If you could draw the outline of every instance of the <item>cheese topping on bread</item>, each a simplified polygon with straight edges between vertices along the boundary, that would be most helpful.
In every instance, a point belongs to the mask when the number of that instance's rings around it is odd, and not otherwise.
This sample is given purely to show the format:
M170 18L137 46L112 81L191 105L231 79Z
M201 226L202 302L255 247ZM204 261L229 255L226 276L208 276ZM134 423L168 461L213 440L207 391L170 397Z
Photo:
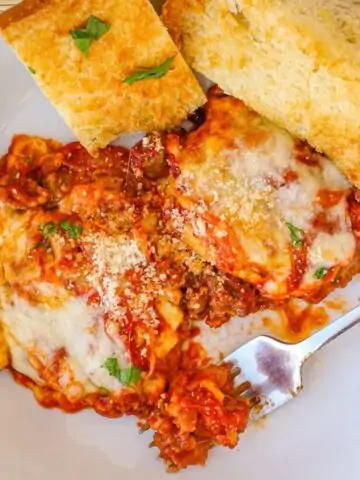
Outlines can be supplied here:
M7 42L11 45L33 75L35 79L85 147L92 153L105 146L122 133L156 130L175 126L185 119L189 113L205 102L203 91L174 44L148 0L105 0L101 2L94 0L27 0L0 15L0 30Z

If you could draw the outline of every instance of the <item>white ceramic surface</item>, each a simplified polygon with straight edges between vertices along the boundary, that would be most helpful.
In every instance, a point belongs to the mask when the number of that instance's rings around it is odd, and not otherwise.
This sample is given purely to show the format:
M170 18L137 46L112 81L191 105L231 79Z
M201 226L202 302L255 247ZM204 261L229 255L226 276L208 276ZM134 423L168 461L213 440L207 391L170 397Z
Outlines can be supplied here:
M191 468L177 475L177 479L192 480L245 479L258 480L359 480L360 473L360 327L356 327L310 361L305 370L305 391L295 400L262 423L249 429L236 450L214 449L206 468ZM151 477L161 480L170 478L164 471L162 463L155 459L156 450L146 448L150 440L150 434L138 435L135 419L106 420L90 412L69 416L56 411L46 411L37 406L30 392L17 386L4 371L0 376L0 480L78 480L82 474L89 480L143 480ZM52 137L67 142L74 137L35 85L27 69L19 63L10 50L0 40L0 153L4 152L13 134L23 132ZM220 350L227 354L245 339L247 333L246 322L235 320L217 332L206 332L206 343L214 355ZM343 292L336 293L335 298L347 296L349 308L359 302L360 280L354 282Z

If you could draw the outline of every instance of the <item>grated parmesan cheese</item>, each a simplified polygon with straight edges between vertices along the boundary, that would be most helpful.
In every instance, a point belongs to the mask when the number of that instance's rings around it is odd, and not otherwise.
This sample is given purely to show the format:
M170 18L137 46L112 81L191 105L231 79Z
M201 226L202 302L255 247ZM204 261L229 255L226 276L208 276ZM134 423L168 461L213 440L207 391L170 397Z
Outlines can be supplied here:
M238 262L236 274L249 281L258 281L258 275L251 275L254 264L268 273L269 281L262 286L264 293L277 296L288 295L287 280L291 274L292 264L292 241L288 226L292 225L304 234L309 242L315 242L301 288L318 287L313 275L314 264L330 268L337 265L346 265L352 260L355 249L355 239L350 224L345 200L334 206L324 206L319 200L319 193L329 191L343 191L346 200L349 184L339 170L324 156L316 155L316 163L311 167L297 158L301 154L291 135L244 107L237 105L223 113L227 117L214 126L215 111L208 117L214 119L203 125L200 139L193 133L191 139L195 146L181 152L179 160L182 174L174 181L183 211L172 210L172 223L179 232L184 231L184 224L191 226L193 234L198 238L199 253L203 252L204 245L199 243L207 240L207 222L215 217L223 222L220 228L213 231L220 244L231 230L236 236L240 246L235 240L233 247L238 254ZM328 218L336 228L336 232L329 234L341 237L343 247L330 256L328 247L333 241L321 234L318 218ZM208 262L219 262L217 245L206 245ZM233 265L228 268L233 273ZM316 262L313 257L316 250Z
M130 270L146 264L146 259L134 240L125 235L111 236L99 233L89 235L84 239L84 243L89 246L91 251L92 269L87 276L88 281L99 294L102 308L108 313L124 314L123 310L118 305L119 301L117 291L119 287L124 281L122 277L126 272Z
M96 290L100 298L100 306L104 312L109 314L107 325L107 334L115 340L121 333L118 323L131 317L136 321L140 321L156 332L160 322L155 306L156 301L164 295L167 274L158 273L155 264L148 262L145 256L141 251L136 241L128 235L124 234L110 237L100 233L88 235L84 240L84 244L89 251L92 264L91 268L86 277L91 286ZM131 270L137 279L130 283L125 274Z

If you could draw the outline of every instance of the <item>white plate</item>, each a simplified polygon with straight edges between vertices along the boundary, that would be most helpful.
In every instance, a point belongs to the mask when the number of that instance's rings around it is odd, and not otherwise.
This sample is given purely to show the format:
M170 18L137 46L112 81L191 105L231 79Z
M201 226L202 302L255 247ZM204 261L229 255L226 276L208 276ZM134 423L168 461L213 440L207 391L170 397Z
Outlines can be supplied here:
M360 393L360 327L354 329L332 344L310 361L305 370L305 389L299 397L259 425L250 428L235 451L218 448L212 450L207 468L191 468L177 475L177 479L196 480L240 479L259 480L358 480L360 476L360 415L359 411ZM37 406L30 392L17 386L4 371L0 376L0 480L78 480L82 474L89 480L142 480L151 476L159 480L168 479L161 462L156 459L156 450L147 448L150 439L150 434L138 435L134 419L107 420L91 412L68 416L56 411L46 411ZM64 141L71 141L74 137L53 108L42 95L25 67L20 64L7 46L0 40L0 153L5 151L14 133L26 133L52 137ZM235 320L219 331L208 333L208 344L214 351L221 350L226 353L243 341L247 331L243 320ZM347 298L349 308L358 302L360 280L354 282L345 290L334 295Z

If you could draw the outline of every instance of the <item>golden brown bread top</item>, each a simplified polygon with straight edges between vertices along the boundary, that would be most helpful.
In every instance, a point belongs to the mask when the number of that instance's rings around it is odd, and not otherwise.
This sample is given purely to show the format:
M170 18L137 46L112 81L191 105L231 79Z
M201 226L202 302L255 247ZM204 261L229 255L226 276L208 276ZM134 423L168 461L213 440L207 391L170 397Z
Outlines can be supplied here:
M24 0L21 3L17 4L0 15L0 29L4 29L12 23L19 21L42 8L47 4L51 3L51 0Z
M0 28L4 37L34 74L35 79L83 144L92 152L106 145L120 134L138 131L148 131L172 127L186 118L189 113L206 101L203 91L177 49L148 0L52 0L26 0L0 16ZM91 16L96 16L110 27L109 31L98 40L92 42L88 58L77 47L69 32L83 27ZM167 75L159 79L143 80L130 85L123 82L125 78L140 68L155 67L174 57Z
M360 186L360 3L354 0L167 0L163 13L163 20L188 63L194 68L219 85L225 92L241 99L252 108L298 137L305 139L314 147L331 158L353 183Z

